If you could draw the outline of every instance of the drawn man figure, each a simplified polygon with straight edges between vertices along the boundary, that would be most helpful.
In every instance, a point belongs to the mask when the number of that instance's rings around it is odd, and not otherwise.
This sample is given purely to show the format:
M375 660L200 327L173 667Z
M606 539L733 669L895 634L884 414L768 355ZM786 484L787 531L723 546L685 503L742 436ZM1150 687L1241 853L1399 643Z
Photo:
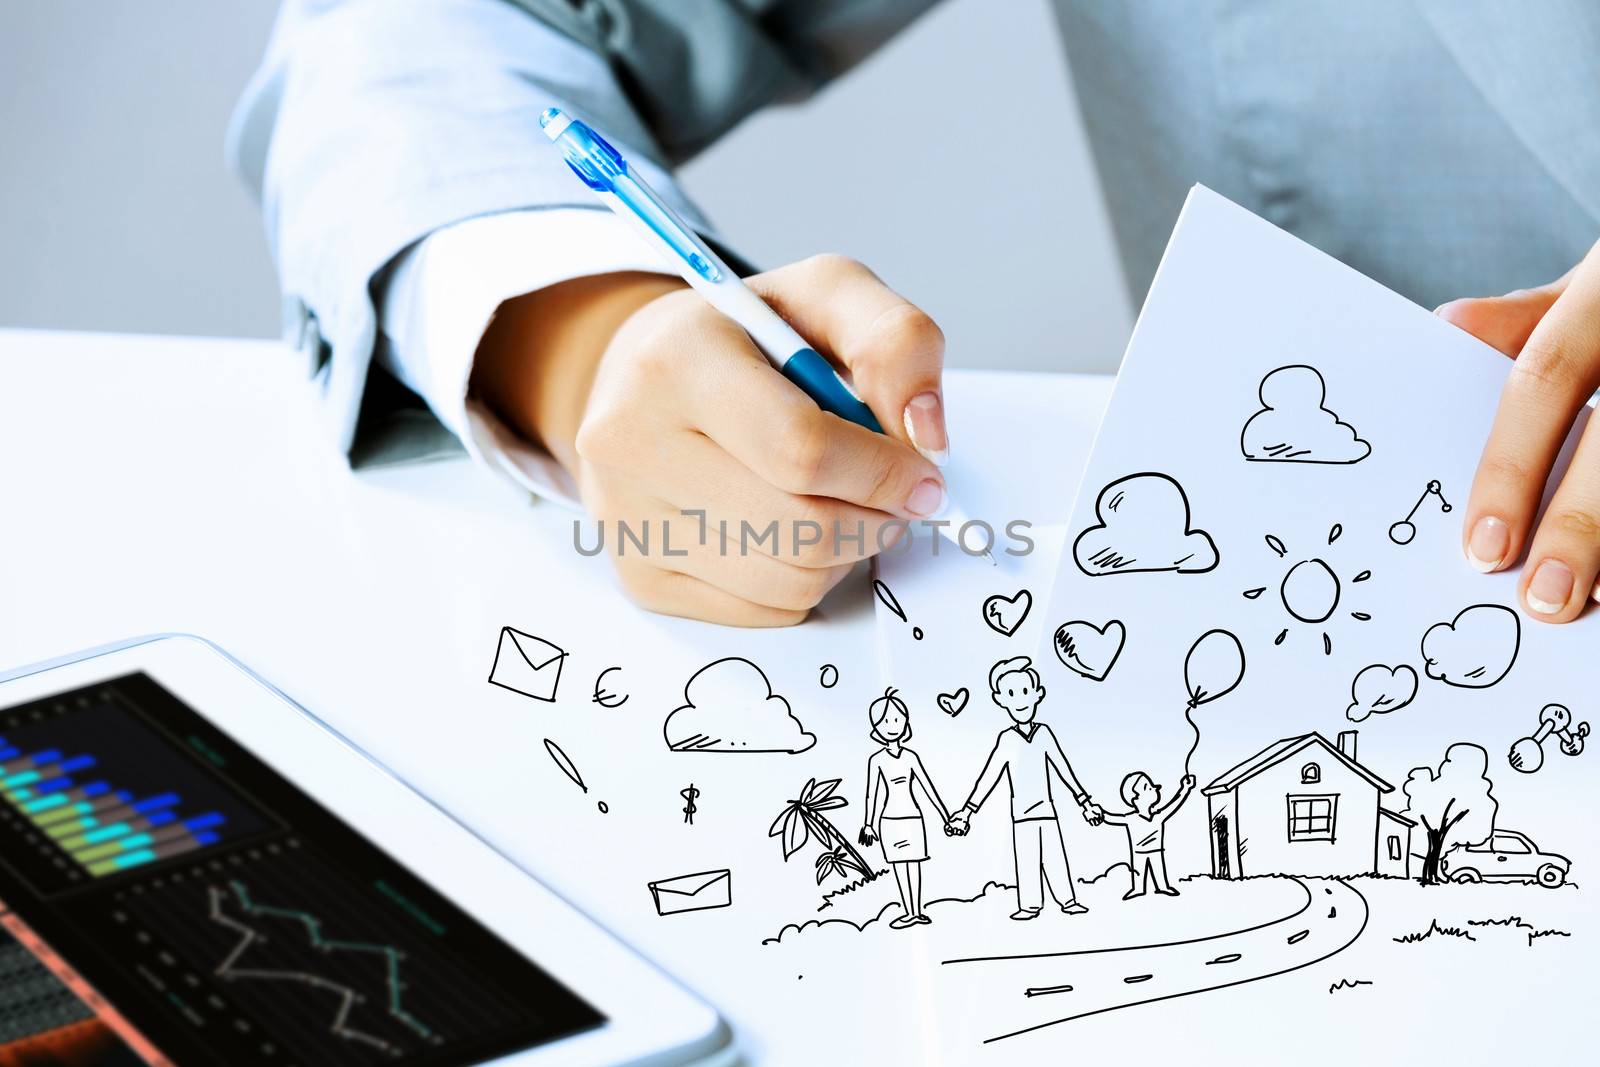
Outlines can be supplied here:
M1029 657L1022 656L1001 661L992 667L989 678L991 699L1010 715L1013 725L1001 731L964 807L951 818L955 832L966 833L971 817L1005 776L1010 793L1018 908L1010 917L1015 920L1031 920L1041 912L1046 884L1065 915L1085 914L1088 909L1077 901L1052 794L1051 769L1067 785L1089 824L1098 825L1104 815L1080 784L1052 730L1034 718L1045 691Z

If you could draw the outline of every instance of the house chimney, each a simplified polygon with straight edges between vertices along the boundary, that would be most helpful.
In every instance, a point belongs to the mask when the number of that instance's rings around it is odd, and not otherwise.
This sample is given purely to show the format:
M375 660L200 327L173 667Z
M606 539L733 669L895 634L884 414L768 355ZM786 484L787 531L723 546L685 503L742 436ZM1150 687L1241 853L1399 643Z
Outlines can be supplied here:
M1353 762L1357 762L1357 730L1346 730L1340 732L1337 737L1337 746L1340 753Z

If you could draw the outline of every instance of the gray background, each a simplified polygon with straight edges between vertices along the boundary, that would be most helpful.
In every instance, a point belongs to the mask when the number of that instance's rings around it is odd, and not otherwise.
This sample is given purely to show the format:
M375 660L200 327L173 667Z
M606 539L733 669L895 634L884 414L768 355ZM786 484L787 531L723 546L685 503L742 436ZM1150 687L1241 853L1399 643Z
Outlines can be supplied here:
M682 171L687 187L748 256L770 266L826 249L854 255L935 316L948 332L952 365L1085 370L1114 368L1132 319L1048 0L1004 0L1012 9L1003 25L984 14L993 0L949 0L845 79L806 104L758 115ZM0 123L7 145L0 171L0 326L183 334L273 336L278 330L277 288L253 203L222 163L222 134L233 103L259 58L277 4L271 0L53 0L0 5ZM1007 139L1019 145L1013 170L971 150L981 134L984 145ZM863 180L866 162L894 161L905 177L895 182Z

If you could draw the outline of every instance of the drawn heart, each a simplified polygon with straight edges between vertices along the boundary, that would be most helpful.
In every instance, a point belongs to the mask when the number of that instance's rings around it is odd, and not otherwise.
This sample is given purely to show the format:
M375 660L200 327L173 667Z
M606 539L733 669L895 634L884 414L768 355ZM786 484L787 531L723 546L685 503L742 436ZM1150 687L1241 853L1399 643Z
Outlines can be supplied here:
M1010 598L997 595L989 597L983 604L983 619L989 627L1004 636L1012 636L1025 620L1031 608L1032 602L1031 593L1024 588Z
M938 706L946 713L953 717L959 715L966 705L970 695L967 688L963 687L950 694L940 693L937 697Z
M1104 681L1122 651L1126 636L1124 623L1112 619L1100 628L1086 621L1071 621L1058 628L1054 635L1053 646L1057 656L1066 667L1084 677L1096 681Z

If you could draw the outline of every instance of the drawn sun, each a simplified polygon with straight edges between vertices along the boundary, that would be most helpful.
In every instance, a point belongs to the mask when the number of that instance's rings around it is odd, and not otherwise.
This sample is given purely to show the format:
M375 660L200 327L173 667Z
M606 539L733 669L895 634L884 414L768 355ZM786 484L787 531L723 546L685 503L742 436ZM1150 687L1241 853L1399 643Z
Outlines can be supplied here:
M1280 598L1285 611L1297 622L1318 625L1327 622L1339 608L1344 590L1340 578L1325 560L1314 557L1302 559L1292 564L1284 574L1279 588ZM1268 533L1265 538L1266 545L1281 559L1288 558L1288 549L1279 537ZM1333 545L1342 535L1342 526L1336 523L1329 531L1327 545ZM1351 586L1371 579L1371 570L1363 570L1348 580ZM1244 598L1257 600L1268 588L1264 586L1243 591ZM1331 635L1323 629L1322 638L1324 655L1332 655ZM1348 616L1360 622L1370 621L1373 617L1366 612L1350 611ZM1282 645L1290 629L1284 627L1274 640L1274 645Z

